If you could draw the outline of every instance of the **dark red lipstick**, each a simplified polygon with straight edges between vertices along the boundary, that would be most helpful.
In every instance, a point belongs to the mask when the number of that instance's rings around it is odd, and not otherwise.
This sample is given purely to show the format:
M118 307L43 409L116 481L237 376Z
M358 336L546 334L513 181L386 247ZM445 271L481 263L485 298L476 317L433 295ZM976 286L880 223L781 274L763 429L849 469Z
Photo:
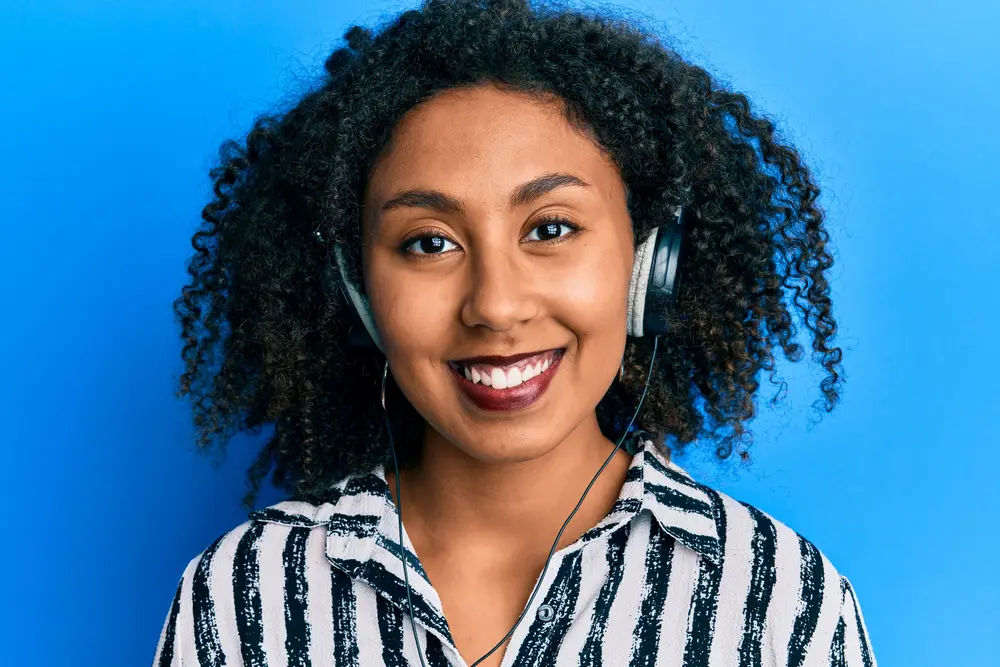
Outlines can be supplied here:
M559 367L565 348L550 350L514 355L509 357L487 356L474 357L448 363L457 386L472 403L481 409L493 412L508 412L525 409L538 401L547 389ZM532 377L512 387L498 388L493 380L498 369L503 378L500 385L510 380L512 368L517 368L516 379L530 366ZM545 369L538 371L539 366Z

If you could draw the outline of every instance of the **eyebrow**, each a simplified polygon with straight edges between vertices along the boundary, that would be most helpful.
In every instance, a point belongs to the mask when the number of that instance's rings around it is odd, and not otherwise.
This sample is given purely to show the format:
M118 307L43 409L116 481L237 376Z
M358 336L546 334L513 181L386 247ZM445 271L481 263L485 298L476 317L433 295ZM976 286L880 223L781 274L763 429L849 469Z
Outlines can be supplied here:
M401 192L397 194L383 204L380 211L384 213L396 208L415 207L430 209L446 214L464 215L466 211L464 204L458 199L437 190L414 189ZM578 177L567 173L549 173L521 184L511 193L508 205L510 210L529 203L556 189L569 186L590 187L590 184Z

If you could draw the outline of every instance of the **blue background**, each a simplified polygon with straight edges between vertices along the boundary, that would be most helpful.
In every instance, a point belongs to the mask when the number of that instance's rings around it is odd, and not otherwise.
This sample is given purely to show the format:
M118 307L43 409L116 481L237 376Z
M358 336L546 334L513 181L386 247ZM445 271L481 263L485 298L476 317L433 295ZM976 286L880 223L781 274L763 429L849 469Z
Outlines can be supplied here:
M184 283L191 236L210 191L207 175L221 140L245 134L254 116L269 109L315 75L349 23L376 24L384 14L416 2L56 1L0 2L0 170L2 314L3 530L0 663L7 665L149 665L177 581L186 563L220 534L243 521L244 470L264 437L238 436L218 466L194 452L189 405L172 397L180 369L180 344L170 305ZM837 252L832 284L848 379L843 405L809 430L820 373L809 363L779 367L790 384L787 400L755 421L754 463L746 470L693 457L678 461L708 483L777 517L816 543L855 585L881 665L995 665L1000 634L996 454L998 287L998 86L1000 2L863 0L814 3L799 0L623 2L677 35L682 52L729 81L775 118L817 171Z

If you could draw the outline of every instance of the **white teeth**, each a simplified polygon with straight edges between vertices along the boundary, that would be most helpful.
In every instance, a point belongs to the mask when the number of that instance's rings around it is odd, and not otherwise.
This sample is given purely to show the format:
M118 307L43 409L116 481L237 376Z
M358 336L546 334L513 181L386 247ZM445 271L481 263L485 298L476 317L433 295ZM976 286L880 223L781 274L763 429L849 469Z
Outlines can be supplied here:
M499 389L513 388L536 377L549 369L551 365L551 358L531 365L526 365L522 368L515 366L506 371L500 368L485 366L461 366L460 371L466 379L473 383L478 383Z

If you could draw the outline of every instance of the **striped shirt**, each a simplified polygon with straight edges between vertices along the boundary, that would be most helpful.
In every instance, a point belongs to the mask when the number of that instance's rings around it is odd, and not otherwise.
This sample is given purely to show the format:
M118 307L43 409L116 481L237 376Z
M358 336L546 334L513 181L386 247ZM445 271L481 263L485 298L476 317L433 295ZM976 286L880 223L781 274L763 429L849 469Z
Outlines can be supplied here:
M504 667L606 665L612 666L799 667L834 666L867 667L876 665L858 601L851 584L812 543L762 511L703 485L645 441L632 449L634 456L620 495L607 517L572 544L556 552L533 603L505 649ZM155 651L154 667L235 665L258 666L420 666L411 628L400 553L407 559L417 636L429 667L466 666L454 645L440 601L404 531L401 551L396 510L382 469L341 480L320 505L290 499L251 513L248 521L220 537L188 564L178 585Z

